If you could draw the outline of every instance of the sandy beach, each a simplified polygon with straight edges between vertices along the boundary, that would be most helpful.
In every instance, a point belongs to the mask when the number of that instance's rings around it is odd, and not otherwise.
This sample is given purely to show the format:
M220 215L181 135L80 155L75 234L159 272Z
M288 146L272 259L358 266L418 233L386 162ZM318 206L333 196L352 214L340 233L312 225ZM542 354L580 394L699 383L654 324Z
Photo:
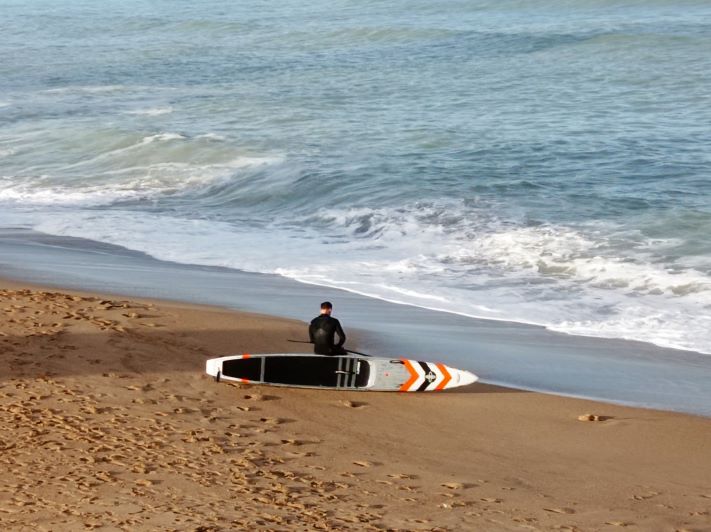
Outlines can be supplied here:
M203 373L205 358L233 353L294 351L299 345L286 340L304 337L304 322L196 306L44 288L4 281L0 283L0 355L3 370L0 382L0 458L4 472L0 490L0 527L4 530L231 530L366 530L711 530L711 424L708 418L625 407L476 384L451 393L431 394L344 393L216 383Z
M83 1L1 2L0 64L0 532L108 530L137 531L560 531L711 532L711 2L538 1L238 2ZM437 393L331 391L217 382L205 372L206 360L224 355L311 352L306 324L331 300L351 350L386 358L434 362L478 375L475 384ZM383 370L396 388L403 378Z

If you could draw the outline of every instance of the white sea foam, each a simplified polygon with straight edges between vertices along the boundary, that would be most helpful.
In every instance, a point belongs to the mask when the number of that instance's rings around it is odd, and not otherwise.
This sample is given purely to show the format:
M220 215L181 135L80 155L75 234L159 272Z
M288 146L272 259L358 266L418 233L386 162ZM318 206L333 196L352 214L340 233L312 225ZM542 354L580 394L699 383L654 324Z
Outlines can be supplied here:
M468 316L536 324L564 333L638 340L665 346L711 353L711 317L706 310L711 304L710 277L693 269L674 271L632 249L618 249L626 258L617 255L604 238L597 239L571 228L550 226L522 227L490 221L473 223L465 217L449 217L447 223L432 223L438 214L421 208L373 211L365 210L326 213L332 234L338 227L366 236L324 240L317 229L307 229L294 234L274 226L255 231L246 226L165 216L118 212L46 217L36 228L47 233L89 238L143 251L163 260L218 266L283 275L303 282L339 288L389 301ZM468 224L470 233L461 229Z
M176 140L184 140L188 137L178 133L160 133L158 134L150 135L143 138L141 142L144 144L148 144L154 142L166 142Z
M604 240L595 241L574 230L551 226L536 227L510 228L503 231L483 235L465 244L455 252L440 258L446 262L452 262L465 266L471 264L487 264L507 270L529 273L545 278L561 279L588 285L595 288L619 290L631 294L654 294L683 295L694 292L711 291L711 278L696 270L672 271L662 265L649 263L643 255L636 260L632 257L609 256L610 249Z
M121 91L129 89L129 87L122 85L98 85L94 86L70 86L44 90L43 92L49 94L81 93L87 93L91 94L98 93L105 93Z
M46 174L23 179L4 177L0 177L0 201L25 207L58 205L80 207L107 205L121 201L151 199L195 191L235 179L235 171L255 166L269 165L281 160L277 157L258 157L242 156L214 164L157 163L146 166L123 168L104 172L104 178L98 184L90 179L72 184L52 184L55 180Z
M138 109L134 110L126 111L126 114L144 116L159 116L172 113L173 112L173 108L169 106L165 107L157 107L142 109Z

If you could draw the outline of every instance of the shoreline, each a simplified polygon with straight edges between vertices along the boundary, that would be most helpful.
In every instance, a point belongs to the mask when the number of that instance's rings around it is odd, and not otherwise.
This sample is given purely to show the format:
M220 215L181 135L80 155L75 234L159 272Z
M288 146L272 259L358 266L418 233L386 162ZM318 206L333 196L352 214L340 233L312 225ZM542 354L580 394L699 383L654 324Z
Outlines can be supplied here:
M69 288L53 284L41 285L30 283L26 283L19 279L4 277L0 276L0 289L23 290L46 292L54 291L78 296L92 298L115 299L129 298L134 302L153 306L157 304L199 312L214 312L247 316L258 319L284 321L302 327L305 331L308 324L306 321L267 314L257 313L216 305L195 303L173 299L138 297L119 292L98 293L88 290ZM683 412L603 400L570 393L562 394L532 388L518 387L479 378L476 384L477 388L482 387L496 393L528 393L589 402L594 404L623 407L654 412L683 415L702 418L711 420L711 415L697 414L690 412ZM363 332L356 329L349 328L348 337L350 347L359 350L357 340L363 336ZM284 351L295 352L311 352L308 348L292 342L283 343ZM225 356L238 353L234 351L224 351L218 356ZM458 389L452 389L445 393L465 393ZM304 333L297 328L294 332L293 337ZM280 388L267 386L269 388Z
M706 418L529 392L477 383L451 392L411 394L311 390L216 383L204 373L204 359L243 350L267 352L295 348L284 339L303 330L303 322L267 316L143 298L122 298L84 291L51 289L0 280L2 363L10 370L0 381L2 457L8 474L0 492L0 521L6 529L70 530L78 527L247 529L264 528L455 530L551 530L704 530L711 512L711 424ZM599 416L600 421L579 421L586 414Z
M347 331L359 331L361 350L391 356L425 359L439 359L450 365L474 372L484 381L514 388L626 405L711 416L711 363L708 355L662 348L639 342L567 335L524 324L467 318L369 298L341 290L318 287L275 276L248 273L224 268L195 266L162 261L120 247L74 238L56 237L26 230L4 228L0 233L0 266L4 275L25 282L128 296L187 302L294 319L310 316L321 300L328 299L336 303L336 314L345 324Z
M43 285L26 283L21 280L0 276L0 290L28 290L38 292L56 292L81 297L99 299L117 299L129 298L131 302L152 306L158 305L200 313L215 313L248 317L252 319L261 319L267 322L284 322L291 325L294 338L305 332L309 322L274 315L257 313L221 306L169 299L141 297L136 297L123 293L114 292L98 293L93 291L63 287L55 284ZM481 387L496 393L528 393L587 402L602 406L619 407L668 414L676 414L710 420L711 416L685 412L679 412L629 404L624 404L569 394L559 394L542 390L511 386L479 379L476 384L476 389ZM298 352L311 353L310 347L289 341L292 339L283 339L280 343L284 352ZM348 337L350 347L358 349L358 339L363 335L361 331L349 329ZM214 356L225 356L254 350L249 348L235 351L226 348ZM445 393L467 393L473 386L467 386L462 389L456 388ZM277 389L281 387L266 387Z

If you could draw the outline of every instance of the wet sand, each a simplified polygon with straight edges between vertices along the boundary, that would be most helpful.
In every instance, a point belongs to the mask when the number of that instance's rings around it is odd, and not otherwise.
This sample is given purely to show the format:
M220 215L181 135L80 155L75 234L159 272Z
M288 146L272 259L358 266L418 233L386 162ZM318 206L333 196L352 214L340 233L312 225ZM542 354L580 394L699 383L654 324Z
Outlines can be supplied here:
M189 305L40 288L0 280L0 458L4 475L0 487L0 527L4 530L145 530L310 529L481 530L711 530L711 422L708 418L618 406L476 384L452 393L422 394L336 392L216 383L204 373L204 359L232 353L293 351L309 347L286 341L305 336L305 325L297 321Z

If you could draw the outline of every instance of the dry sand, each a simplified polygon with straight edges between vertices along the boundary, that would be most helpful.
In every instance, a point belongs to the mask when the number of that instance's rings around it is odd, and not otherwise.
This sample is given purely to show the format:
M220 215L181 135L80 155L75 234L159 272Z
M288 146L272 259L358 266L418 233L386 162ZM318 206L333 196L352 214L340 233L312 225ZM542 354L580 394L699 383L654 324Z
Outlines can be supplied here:
M285 339L305 337L304 323L179 304L22 287L5 281L0 282L0 504L0 530L228 530L369 530L580 530L711 531L711 419L616 406L478 384L453 393L417 394L334 392L216 383L203 373L205 358L233 353L295 351Z

